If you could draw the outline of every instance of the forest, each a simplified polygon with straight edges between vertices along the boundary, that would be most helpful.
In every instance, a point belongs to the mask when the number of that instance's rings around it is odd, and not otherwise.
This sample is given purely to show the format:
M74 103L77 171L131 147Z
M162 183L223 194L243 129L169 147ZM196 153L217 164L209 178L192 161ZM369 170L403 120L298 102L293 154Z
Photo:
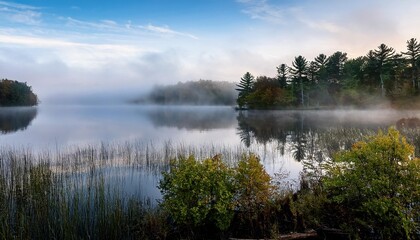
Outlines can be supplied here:
M0 106L32 106L37 105L39 101L37 95L33 93L31 87L24 83L13 80L3 79L0 82Z
M235 91L235 84L221 81L203 80L197 81L189 81L184 83L180 82L174 85L162 86L155 86L149 94L145 98L134 101L137 103L146 103L161 104L178 105L182 104L195 105L235 105L235 100L237 95Z
M351 59L347 57L347 53L338 51L329 56L321 53L311 61L300 55L295 57L291 65L281 64L277 67L277 76L273 77L263 76L254 77L250 72L245 73L237 85L238 96L237 101L239 108L260 109L281 109L298 108L307 109L328 108L342 106L364 107L379 106L387 102L391 107L406 108L418 108L413 101L420 94L420 81L419 77L420 67L420 43L414 37L406 42L406 50L399 53L393 48L381 43L376 49L369 51L366 55Z

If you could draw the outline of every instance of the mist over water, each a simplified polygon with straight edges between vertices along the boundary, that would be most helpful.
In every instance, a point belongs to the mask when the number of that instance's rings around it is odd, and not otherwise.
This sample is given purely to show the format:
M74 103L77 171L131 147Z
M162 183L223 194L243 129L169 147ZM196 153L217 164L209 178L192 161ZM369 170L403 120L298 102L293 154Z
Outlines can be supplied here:
M22 131L26 129L30 125L32 121L37 115L37 108L33 107L8 107L6 108L0 108L0 134L4 134L13 133L17 131Z
M420 117L420 111L373 110L261 111L236 111L231 107L223 107L132 105L42 105L32 108L0 108L0 145L3 150L10 148L26 148L33 152L56 151L70 154L75 149L106 149L118 152L137 148L138 154L150 154L151 158L147 157L145 162L135 163L145 167L135 170L116 159L111 168L104 169L110 181L117 179L116 183L125 185L127 194L143 194L146 198L155 199L160 198L160 194L156 187L160 178L160 172L164 169L168 156L176 156L177 151L199 154L203 158L222 152L229 156L225 159L237 158L240 152L254 152L259 155L267 171L272 175L282 169L290 174L289 181L297 180L307 161L322 162L339 150L349 149L355 141L363 140L365 136L373 134L379 129L385 129L396 124L399 119ZM416 147L416 155L420 147L420 132L414 129L401 130Z

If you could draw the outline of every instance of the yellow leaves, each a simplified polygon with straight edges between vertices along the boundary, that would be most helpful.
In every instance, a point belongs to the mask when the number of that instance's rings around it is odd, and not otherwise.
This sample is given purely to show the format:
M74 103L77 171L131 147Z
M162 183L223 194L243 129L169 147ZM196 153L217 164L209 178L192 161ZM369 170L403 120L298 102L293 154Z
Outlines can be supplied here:
M419 159L413 159L414 148L408 144L405 138L394 128L390 128L386 133L380 132L375 136L371 137L368 142L357 142L350 151L339 153L335 158L336 162L328 170L328 176L324 180L325 191L331 198L332 203L343 205L349 215L358 222L365 224L376 231L380 232L386 230L387 237L394 236L404 236L404 232L413 232L412 218L420 214L419 209L409 206L417 206L420 199L420 194L418 190L420 185L420 168Z
M205 159L202 161L198 161L192 156L186 159L182 158L172 163L170 172L163 173L163 178L160 183L159 187L161 190L163 197L162 207L170 213L177 223L200 225L209 222L213 222L221 230L228 228L233 215L234 208L238 208L242 211L253 213L258 209L266 205L270 197L273 193L273 187L271 183L271 178L264 169L258 157L253 154L243 156L236 167L228 167L222 160L222 155L217 155L212 158Z

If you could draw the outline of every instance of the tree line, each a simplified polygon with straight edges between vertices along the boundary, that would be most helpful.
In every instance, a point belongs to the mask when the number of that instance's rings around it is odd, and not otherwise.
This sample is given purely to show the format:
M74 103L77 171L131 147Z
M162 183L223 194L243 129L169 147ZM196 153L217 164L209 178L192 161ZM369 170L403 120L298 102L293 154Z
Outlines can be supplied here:
M38 99L37 95L33 93L31 87L24 83L13 80L3 79L0 82L0 106L33 106L38 104Z
M189 105L234 105L236 97L235 84L229 82L206 80L201 80L197 81L179 82L177 84L164 86L155 86L149 94L143 99L134 101L138 103L146 103L176 105L188 104Z
M407 46L406 51L397 53L395 49L384 44L380 44L377 48L368 52L365 56L349 59L347 53L338 51L329 56L321 53L311 61L300 55L295 58L291 65L281 64L277 67L277 76L273 77L263 76L254 77L250 72L245 73L237 85L238 96L237 101L239 108L284 108L297 107L308 108L330 106L341 106L345 105L364 106L377 103L385 99L392 100L420 95L420 44L414 37L406 42Z

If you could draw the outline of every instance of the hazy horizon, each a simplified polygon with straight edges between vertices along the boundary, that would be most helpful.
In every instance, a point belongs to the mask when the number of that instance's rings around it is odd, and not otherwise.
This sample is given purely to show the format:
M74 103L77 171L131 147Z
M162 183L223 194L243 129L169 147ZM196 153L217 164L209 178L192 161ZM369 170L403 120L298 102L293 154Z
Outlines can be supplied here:
M399 51L405 51L407 39L420 37L418 13L420 9L420 2L412 0L402 1L357 0L349 2L327 0L323 1L233 0L196 1L191 0L173 1L166 0L154 1L109 1L100 3L92 1L44 1L23 0L19 1L0 1L0 77L28 82L43 103L72 102L113 102L133 99L157 84L168 84L203 79L237 82L247 70L256 76L261 75L274 76L278 65L282 63L290 64L295 56L302 55L311 60L320 53L329 55L336 51L347 52L350 58L362 56L383 42Z

